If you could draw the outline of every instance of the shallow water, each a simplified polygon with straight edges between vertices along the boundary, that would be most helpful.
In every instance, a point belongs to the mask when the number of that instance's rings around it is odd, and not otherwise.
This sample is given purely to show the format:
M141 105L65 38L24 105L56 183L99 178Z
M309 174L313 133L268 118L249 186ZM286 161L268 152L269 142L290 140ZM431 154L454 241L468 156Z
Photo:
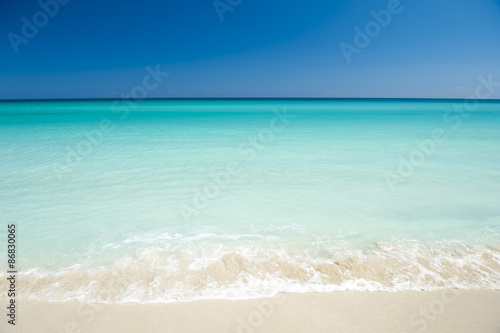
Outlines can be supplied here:
M113 302L166 302L204 298L248 298L287 292L342 290L429 290L443 287L500 289L500 103L485 102L465 113L451 112L461 101L375 100L362 101L254 100L176 101L143 101L131 108L120 102L56 102L0 103L0 199L0 216L5 224L16 223L21 287L29 297L51 300L71 299Z

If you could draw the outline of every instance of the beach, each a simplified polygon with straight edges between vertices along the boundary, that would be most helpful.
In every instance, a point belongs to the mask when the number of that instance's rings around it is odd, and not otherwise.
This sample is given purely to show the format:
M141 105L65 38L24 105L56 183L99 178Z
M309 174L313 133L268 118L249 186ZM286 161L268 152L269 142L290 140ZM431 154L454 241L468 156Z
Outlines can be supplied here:
M380 292L344 292L289 294L279 294L272 298L263 298L248 300L214 300L158 304L103 304L70 302L49 302L18 299L19 305L15 328L1 321L2 332L35 332L39 333L72 332L118 332L122 333L143 332L212 332L216 333L229 332L368 332L411 332L500 333L500 292L484 290L441 290L429 292L424 291Z

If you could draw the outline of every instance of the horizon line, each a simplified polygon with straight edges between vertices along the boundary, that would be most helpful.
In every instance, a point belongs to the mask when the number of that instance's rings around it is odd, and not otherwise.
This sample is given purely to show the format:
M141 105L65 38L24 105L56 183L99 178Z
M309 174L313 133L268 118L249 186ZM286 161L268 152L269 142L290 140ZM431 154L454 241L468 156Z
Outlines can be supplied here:
M157 98L142 98L138 99L128 98L46 98L40 99L36 98L30 99L4 99L0 98L0 103L9 102L54 102L87 101L107 101L134 100L135 102L150 101L173 101L186 100L196 101L247 100L299 100L322 101L351 101L374 100L398 100L402 101L415 100L440 101L460 101L470 99L466 97L462 98L443 98L421 97L395 97L397 98L389 97L159 97ZM483 102L500 102L500 98L496 99L485 99L473 98L476 100Z

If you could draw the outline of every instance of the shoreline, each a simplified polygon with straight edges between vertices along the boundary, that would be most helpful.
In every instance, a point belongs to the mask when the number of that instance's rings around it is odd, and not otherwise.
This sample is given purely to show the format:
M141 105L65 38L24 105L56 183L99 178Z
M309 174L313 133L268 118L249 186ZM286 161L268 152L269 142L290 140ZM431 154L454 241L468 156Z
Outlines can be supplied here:
M146 304L128 303L112 304L81 303L76 301L62 302L52 302L29 300L16 298L16 326L8 325L6 315L0 324L0 332L42 333L47 332L83 333L88 332L118 332L122 333L141 332L293 332L461 332L500 333L500 290L471 290L445 289L433 291L410 291L388 292L345 291L322 293L280 294L270 298L238 300L203 300L187 302ZM6 304L8 298L2 297L2 304Z

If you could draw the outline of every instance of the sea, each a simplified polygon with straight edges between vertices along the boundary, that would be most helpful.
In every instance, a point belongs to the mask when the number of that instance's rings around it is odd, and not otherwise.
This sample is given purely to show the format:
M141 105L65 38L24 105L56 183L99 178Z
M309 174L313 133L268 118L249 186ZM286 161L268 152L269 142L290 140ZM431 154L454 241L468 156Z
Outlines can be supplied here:
M7 243L9 225L15 224L17 287L21 298L51 301L72 300L103 303L163 303L210 299L240 299L273 296L278 293L330 292L347 290L372 291L435 290L448 288L500 290L500 100L369 99L179 99L119 100L41 100L0 102L0 245L0 289L8 290Z

